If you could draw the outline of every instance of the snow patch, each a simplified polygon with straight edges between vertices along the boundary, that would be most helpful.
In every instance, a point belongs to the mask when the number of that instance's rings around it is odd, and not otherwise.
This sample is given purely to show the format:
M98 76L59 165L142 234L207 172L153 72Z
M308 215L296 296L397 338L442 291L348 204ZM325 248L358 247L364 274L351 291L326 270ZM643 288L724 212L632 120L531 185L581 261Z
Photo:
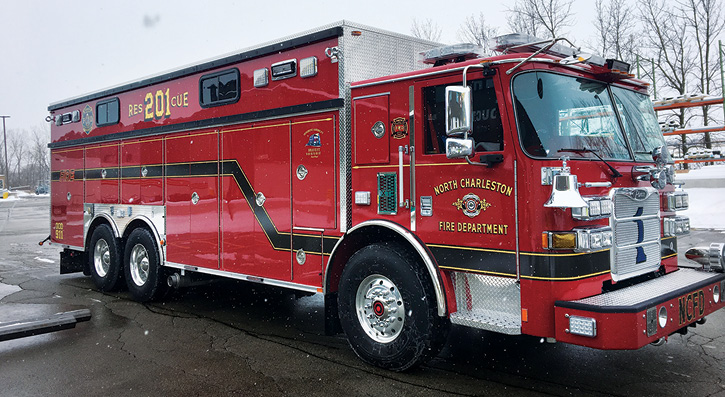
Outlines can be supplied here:
M691 228L696 228L725 229L725 188L686 188L684 189L689 195L689 209L684 211L678 211L678 215L686 216L690 218L690 224Z
M50 263L55 263L55 261L50 259L38 257L35 257L34 259L41 262Z

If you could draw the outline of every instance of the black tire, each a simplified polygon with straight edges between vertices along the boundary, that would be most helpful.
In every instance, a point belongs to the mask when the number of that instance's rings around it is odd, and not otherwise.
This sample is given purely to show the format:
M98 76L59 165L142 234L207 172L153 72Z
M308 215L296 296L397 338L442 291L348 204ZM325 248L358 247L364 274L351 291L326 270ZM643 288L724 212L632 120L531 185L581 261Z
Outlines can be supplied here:
M160 258L155 241L151 233L146 228L137 228L132 231L127 240L124 253L124 272L128 289L134 300L141 302L146 302L163 298L168 291L168 287L166 277L167 275L160 262Z
M122 254L119 240L115 238L112 230L110 226L106 224L101 224L95 228L91 236L89 247L88 264L92 280L98 289L105 292L117 290L123 287Z
M341 325L353 350L365 362L388 370L403 371L421 364L438 354L443 345L448 328L448 320L438 316L435 295L432 282L426 270L419 263L419 259L399 245L392 243L379 243L362 248L351 257L342 273L339 288L339 311Z

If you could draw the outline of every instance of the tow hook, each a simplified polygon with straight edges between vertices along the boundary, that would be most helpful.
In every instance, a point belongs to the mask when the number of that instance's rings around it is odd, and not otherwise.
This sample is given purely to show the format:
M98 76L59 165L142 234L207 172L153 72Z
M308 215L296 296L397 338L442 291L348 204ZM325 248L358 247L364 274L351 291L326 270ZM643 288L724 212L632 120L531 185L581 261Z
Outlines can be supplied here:
M651 343L652 346L660 346L664 345L667 341L665 337L663 337Z
M38 243L40 245L38 246L43 246L45 242L49 241L51 239L51 235L48 236L48 237Z

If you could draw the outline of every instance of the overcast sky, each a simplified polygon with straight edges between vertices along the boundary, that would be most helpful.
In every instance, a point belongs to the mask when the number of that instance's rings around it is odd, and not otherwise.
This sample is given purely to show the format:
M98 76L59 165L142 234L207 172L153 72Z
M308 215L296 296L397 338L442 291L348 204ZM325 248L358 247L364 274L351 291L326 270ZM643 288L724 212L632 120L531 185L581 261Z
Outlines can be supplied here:
M7 129L27 129L45 124L49 104L186 65L344 19L408 35L413 20L433 19L442 29L444 43L458 42L457 33L466 16L485 11L488 23L506 31L504 10L512 1L503 2L486 0L390 1L367 0L355 2L331 1L186 1L74 1L1 0L0 31L0 115L9 115ZM574 9L577 25L570 29L577 42L587 41L593 33L590 27L594 14L593 0L575 0Z

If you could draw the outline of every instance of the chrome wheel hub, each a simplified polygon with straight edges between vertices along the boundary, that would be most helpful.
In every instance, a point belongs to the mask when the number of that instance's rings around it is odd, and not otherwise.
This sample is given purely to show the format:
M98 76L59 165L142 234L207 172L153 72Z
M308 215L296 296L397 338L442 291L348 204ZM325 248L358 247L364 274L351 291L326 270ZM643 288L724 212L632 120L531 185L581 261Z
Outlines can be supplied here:
M108 243L103 239L99 239L96 243L94 248L93 255L93 261L95 270L98 276L102 277L106 276L109 270L110 266L110 249Z
M141 287L147 282L149 273L149 262L148 253L145 247L141 244L136 244L131 251L129 263L131 276L133 281L137 286Z
M404 325L405 314L405 307L398 288L391 280L384 276L376 274L364 279L358 287L355 304L358 319L363 330L375 341L381 343L389 343L397 338Z

